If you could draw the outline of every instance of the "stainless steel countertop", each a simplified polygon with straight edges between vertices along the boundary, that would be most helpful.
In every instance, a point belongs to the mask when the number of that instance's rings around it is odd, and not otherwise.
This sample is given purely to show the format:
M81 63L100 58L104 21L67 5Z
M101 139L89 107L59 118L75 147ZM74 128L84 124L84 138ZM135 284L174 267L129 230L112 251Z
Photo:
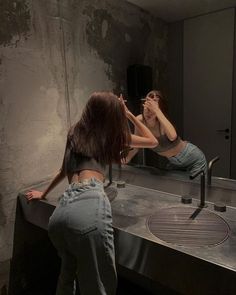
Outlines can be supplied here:
M113 225L115 233L117 263L153 280L157 280L162 284L184 294L189 294L189 290L196 289L192 294L208 294L201 291L217 290L218 294L236 294L236 241L236 208L227 205L227 212L215 212L213 202L207 202L208 207L203 209L223 218L228 224L230 229L228 238L223 243L213 246L203 246L199 247L181 246L174 243L168 243L154 236L147 227L147 218L160 210L176 207L187 208L193 208L193 212L198 208L200 185L196 182L170 179L159 175L152 175L148 172L133 167L124 169L121 177L115 168L113 175L115 180L120 180L120 177L127 182L125 188L118 188L116 198L112 201ZM68 185L66 179L49 194L47 200L29 202L28 204L22 192L19 196L25 219L33 224L47 230L48 219L57 204L57 199ZM216 199L221 198L231 204L232 198L235 198L235 190L211 187L210 199L214 201L214 191L216 191ZM181 203L181 196L185 194L194 196L192 204L188 205ZM47 184L47 182L35 185L34 189L43 190ZM224 283L221 291L221 285L214 276L222 276ZM111 185L116 189L116 181ZM187 286L184 279L188 280ZM207 197L209 201L209 190ZM163 269L164 265L167 270Z
M129 233L174 249L199 258L222 266L236 271L236 209L228 206L226 212L215 212L213 203L207 202L208 207L203 209L212 212L223 218L228 224L230 228L229 238L221 244L214 246L192 247L180 246L164 242L152 234L147 227L146 222L148 217L162 209L166 208L181 207L186 208L188 207L193 208L193 213L198 207L199 200L193 198L193 203L189 205L183 204L181 202L181 196L163 192L152 189L143 188L138 186L126 184L125 188L118 189L118 197L112 202L113 222L114 227L125 231Z

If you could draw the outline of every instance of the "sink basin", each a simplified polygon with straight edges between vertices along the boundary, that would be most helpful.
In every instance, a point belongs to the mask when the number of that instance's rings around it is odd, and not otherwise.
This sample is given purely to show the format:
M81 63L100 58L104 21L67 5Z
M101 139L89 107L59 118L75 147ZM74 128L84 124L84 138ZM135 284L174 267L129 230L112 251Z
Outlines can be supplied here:
M163 208L152 215L147 220L147 226L151 233L163 241L180 246L202 247L203 246L215 246L221 244L228 238L230 230L229 226L223 218L212 212L204 209L193 207L170 207L168 208Z

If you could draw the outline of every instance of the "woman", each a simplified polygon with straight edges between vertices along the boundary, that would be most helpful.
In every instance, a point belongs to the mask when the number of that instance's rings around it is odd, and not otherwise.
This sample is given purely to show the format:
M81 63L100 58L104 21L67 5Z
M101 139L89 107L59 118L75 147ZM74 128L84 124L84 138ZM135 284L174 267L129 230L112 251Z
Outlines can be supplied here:
M130 147L154 147L158 143L153 135L126 107L122 98L108 92L93 93L86 105L81 118L68 132L65 154L61 169L44 192L30 190L26 196L29 200L42 199L66 176L68 177L69 187L60 198L59 203L49 220L49 235L61 258L61 270L57 287L56 295L73 295L74 283L77 276L81 295L112 295L116 293L116 271L114 257L114 246L111 211L111 207L108 199L104 192L103 185L105 177L105 165L112 163L121 163L122 151ZM130 134L127 117L134 125L140 136Z
M183 140L178 136L174 127L167 117L167 107L166 102L162 95L160 91L152 90L147 95L143 107L143 113L137 116L138 120L146 125L158 141L158 145L152 149L155 153L167 158L169 162L169 169L185 170L190 172L191 175L201 170L206 172L207 164L205 156L201 150L196 146L189 142ZM139 151L135 149L131 151L126 159L126 163ZM138 129L134 132L138 134Z

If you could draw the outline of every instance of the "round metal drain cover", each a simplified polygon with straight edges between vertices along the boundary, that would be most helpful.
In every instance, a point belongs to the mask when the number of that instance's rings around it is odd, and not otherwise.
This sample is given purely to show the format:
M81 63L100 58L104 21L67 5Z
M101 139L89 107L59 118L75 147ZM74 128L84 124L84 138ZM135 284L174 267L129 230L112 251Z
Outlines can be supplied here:
M230 228L227 223L218 215L204 209L189 207L172 207L170 208L164 208L148 218L147 223L150 232L158 238L166 242L182 246L189 246L193 247L206 246L215 246L225 241L228 237Z

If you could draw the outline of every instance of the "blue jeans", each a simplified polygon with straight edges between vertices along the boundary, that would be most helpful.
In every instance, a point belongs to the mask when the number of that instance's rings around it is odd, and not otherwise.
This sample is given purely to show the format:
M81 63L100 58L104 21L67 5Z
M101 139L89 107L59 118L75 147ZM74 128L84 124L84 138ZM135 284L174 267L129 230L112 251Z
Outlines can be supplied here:
M102 182L93 178L82 182L69 184L69 187L60 198L59 203L49 220L49 237L57 250L61 260L61 271L59 276L56 295L70 295L74 294L74 281L77 278L81 295L113 295L116 293L117 279L115 264L114 245L111 210L110 203L104 191Z
M185 170L189 171L191 175L200 170L204 170L206 173L207 169L207 162L204 153L196 146L191 143L188 142L185 147L180 153L175 156L168 158L169 161L172 169L176 169Z

